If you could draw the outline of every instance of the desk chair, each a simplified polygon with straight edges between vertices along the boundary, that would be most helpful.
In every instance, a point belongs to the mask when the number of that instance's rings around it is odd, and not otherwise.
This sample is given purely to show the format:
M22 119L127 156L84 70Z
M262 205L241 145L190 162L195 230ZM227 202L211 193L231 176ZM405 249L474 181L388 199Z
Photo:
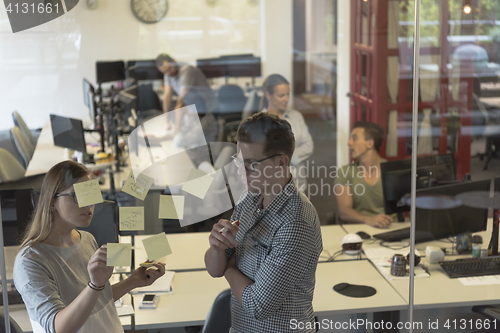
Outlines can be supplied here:
M218 117L224 117L227 123L235 120L239 121L242 117L241 115L244 109L247 100L243 90L240 86L236 85L223 85L217 90L216 95L219 105L217 113Z
M202 333L224 333L228 332L231 326L231 312L230 307L231 293L230 289L226 289L219 294L216 298L207 316L205 323L203 327Z
M21 328L14 319L10 316L9 315L10 321L10 329L11 333L23 333L23 331ZM0 313L0 333L4 333L6 332L5 327L5 318L2 310L2 313Z
M479 313L483 315L492 321L496 321L496 325L498 331L498 327L500 324L500 308L491 306L489 305L483 305L479 306L473 306L471 311ZM491 330L484 330L474 331L477 332L497 332L492 328L496 326L492 327L490 325Z
M10 152L0 147L0 183L15 181L23 178L25 173L25 169Z
M33 155L34 151L34 147L26 136L22 132L18 126L14 126L10 131L13 143L22 159L25 169L27 167Z
M21 130L29 140L32 145L34 146L36 145L36 141L31 132L31 131L26 124L21 116L17 111L13 111L12 114L13 121L15 125L16 126L20 128Z

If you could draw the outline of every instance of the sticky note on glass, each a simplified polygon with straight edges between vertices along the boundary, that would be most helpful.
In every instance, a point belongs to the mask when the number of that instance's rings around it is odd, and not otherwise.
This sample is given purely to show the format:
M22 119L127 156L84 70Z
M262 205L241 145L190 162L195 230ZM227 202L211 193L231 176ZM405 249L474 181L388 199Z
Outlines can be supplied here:
M204 176L193 179L188 181L183 184L182 190L195 196L203 200L214 179L211 175L204 175ZM190 178L189 176L188 179Z
M119 207L119 230L123 231L124 230L144 230L144 207Z
M125 243L107 243L107 266L131 266L131 244Z
M159 218L170 219L183 219L184 207L184 196L160 195L159 212Z
M128 177L123 187L122 186L122 191L131 195L141 200L144 200L149 190L153 183L154 179L143 174L140 174L136 179L134 176L132 171Z
M143 239L143 245L146 251L149 260L155 260L165 256L171 254L172 252L165 233L164 232L157 235Z
M79 207L84 207L92 205L103 202L102 194L100 190L99 184L97 179L93 179L95 180L90 180L85 182L77 183L73 185L76 195L78 202Z

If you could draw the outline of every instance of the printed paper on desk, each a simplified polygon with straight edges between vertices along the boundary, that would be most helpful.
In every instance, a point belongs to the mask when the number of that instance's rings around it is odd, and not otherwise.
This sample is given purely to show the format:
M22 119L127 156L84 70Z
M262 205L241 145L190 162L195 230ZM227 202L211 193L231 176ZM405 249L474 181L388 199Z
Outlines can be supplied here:
M144 230L144 207L119 207L119 231L130 230Z
M131 266L131 257L132 256L131 249L131 244L123 243L107 243L107 266Z
M100 190L99 184L97 179L93 179L85 182L77 183L73 185L76 195L78 202L79 207L84 207L92 205L103 202L102 194Z
M184 196L164 195L160 195L159 212L159 218L170 219L179 219L179 220L183 219L184 209Z
M203 200L214 179L210 174L209 175L205 175L201 177L188 181L183 185L182 190L195 196ZM195 172L191 172L190 177L193 173Z
M133 174L133 172L131 172L128 177L122 189L122 191L131 195L141 200L144 200L148 192L152 185L154 180L150 177L143 174L140 174L136 179Z
M152 294L163 293L173 293L172 286L171 287L172 282L175 272L173 271L165 271L165 274L159 278L151 285L134 289L130 291L131 294L148 293Z
M157 235L147 238L142 241L147 254L148 260L156 260L167 255L171 254L172 252L165 233L164 232Z

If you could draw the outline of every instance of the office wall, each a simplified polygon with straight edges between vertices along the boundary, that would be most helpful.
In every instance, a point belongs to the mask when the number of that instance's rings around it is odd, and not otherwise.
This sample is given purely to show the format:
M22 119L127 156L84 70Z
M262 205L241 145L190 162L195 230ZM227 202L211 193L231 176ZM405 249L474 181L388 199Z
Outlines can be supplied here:
M157 24L143 24L134 17L130 8L130 1L118 0L100 0L98 9L92 10L87 9L84 1L80 1L76 8L61 17L45 24L20 33L12 34L5 7L0 5L0 120L0 130L8 129L13 125L10 114L14 110L19 111L31 128L41 127L46 120L49 113L61 114L89 121L88 111L83 104L82 81L84 77L95 83L95 60L125 60L154 58L159 52L167 52L180 61L194 63L197 58L216 57L220 55L250 53L260 56L260 40L259 29L260 11L258 3L248 1L218 0L214 6L208 5L206 0L169 1L169 14Z

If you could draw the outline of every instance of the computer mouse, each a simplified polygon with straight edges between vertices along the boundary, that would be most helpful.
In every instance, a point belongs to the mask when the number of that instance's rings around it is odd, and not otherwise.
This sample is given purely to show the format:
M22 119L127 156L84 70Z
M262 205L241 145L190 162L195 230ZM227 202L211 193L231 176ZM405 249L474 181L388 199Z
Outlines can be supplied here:
M473 235L472 239L472 243L477 244L482 244L483 242L482 237L479 235Z
M360 231L355 234L359 235L362 239L370 239L371 237L370 235L363 231Z
M343 282L345 283L339 283L334 286L333 289L338 292L347 288L347 287L351 284Z

